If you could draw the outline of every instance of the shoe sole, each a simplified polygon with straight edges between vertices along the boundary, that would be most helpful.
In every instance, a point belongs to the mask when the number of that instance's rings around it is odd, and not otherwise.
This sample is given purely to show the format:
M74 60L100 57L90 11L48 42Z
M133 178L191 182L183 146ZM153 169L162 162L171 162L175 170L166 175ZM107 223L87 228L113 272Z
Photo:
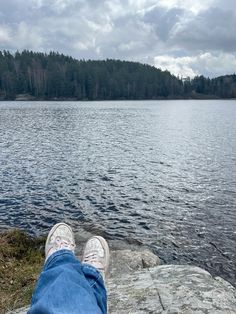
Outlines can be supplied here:
M45 246L45 257L46 255L46 248L48 244L49 240L51 236L59 226L64 226L68 227L72 234L73 238L74 241L74 235L72 230L70 226L65 223L58 223L54 225L51 229L47 237L46 243Z

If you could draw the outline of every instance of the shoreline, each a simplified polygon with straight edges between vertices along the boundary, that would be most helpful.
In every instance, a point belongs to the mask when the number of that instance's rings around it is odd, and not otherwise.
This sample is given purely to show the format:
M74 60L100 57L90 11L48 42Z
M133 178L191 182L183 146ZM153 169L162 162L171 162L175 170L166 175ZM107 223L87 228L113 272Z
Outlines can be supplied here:
M200 97L161 97L157 98L139 99L86 99L66 98L22 98L20 99L16 98L12 99L0 99L0 102L10 102L14 101L21 102L56 102L60 101L75 102L103 102L124 101L148 101L169 100L236 100L236 98L227 98L213 97L215 96L209 97L202 97L198 96Z
M109 244L111 253L110 270L107 282L109 312L114 314L127 313L147 313L151 311L155 313L164 313L168 312L183 313L235 313L236 303L236 289L221 277L214 277L206 271L198 267L189 265L163 265L158 257L142 245L134 244L129 244L119 240L110 240ZM25 314L28 309L33 289L44 262L44 249L45 237L37 238L30 237L27 233L17 229L4 232L0 232L0 267L2 271L0 275L0 281L3 288L0 292L0 313ZM76 250L76 256L81 256L83 244L90 236L90 232L84 230L80 236L80 241ZM76 240L78 234L74 234Z

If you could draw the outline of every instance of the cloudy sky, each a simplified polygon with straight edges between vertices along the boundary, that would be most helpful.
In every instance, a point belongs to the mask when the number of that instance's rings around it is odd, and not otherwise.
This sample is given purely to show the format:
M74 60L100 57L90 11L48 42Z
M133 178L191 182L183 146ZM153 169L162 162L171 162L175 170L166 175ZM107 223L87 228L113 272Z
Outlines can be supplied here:
M0 49L6 49L12 51L27 49L48 52L52 50L67 54L79 59L100 59L113 58L125 60L137 61L150 64L162 69L167 69L173 74L183 76L193 76L202 74L212 77L236 72L236 0L0 0Z

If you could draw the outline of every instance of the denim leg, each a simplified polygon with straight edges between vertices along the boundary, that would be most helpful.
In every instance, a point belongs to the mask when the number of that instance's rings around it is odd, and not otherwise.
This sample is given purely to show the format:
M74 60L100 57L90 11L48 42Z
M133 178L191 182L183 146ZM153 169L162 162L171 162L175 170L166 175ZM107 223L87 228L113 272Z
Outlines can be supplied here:
M28 314L92 314L104 314L106 307L106 293L104 285L100 285L100 279L99 274L94 268L91 272L86 272L87 267L85 267L85 274L89 273L88 278L85 277L83 269L84 267L71 251L67 250L59 250L50 256L47 261L39 278L32 298L31 307Z
M103 314L107 314L107 293L102 275L100 273L96 268L87 264L82 264L82 270L84 274L85 277L89 283L92 288L97 301L97 303Z

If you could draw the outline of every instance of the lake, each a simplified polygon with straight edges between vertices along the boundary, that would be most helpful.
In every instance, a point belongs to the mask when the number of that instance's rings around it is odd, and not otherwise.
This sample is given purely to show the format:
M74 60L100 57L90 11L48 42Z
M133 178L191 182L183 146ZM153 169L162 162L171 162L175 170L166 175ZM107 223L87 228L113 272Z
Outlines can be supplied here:
M35 235L45 234L56 222L63 220L70 222L74 228L85 226L100 230L109 239L122 239L146 244L167 263L187 263L203 267L213 274L222 276L236 286L236 100L212 100L206 101L180 100L175 101L56 102L0 102L0 229L20 227Z

